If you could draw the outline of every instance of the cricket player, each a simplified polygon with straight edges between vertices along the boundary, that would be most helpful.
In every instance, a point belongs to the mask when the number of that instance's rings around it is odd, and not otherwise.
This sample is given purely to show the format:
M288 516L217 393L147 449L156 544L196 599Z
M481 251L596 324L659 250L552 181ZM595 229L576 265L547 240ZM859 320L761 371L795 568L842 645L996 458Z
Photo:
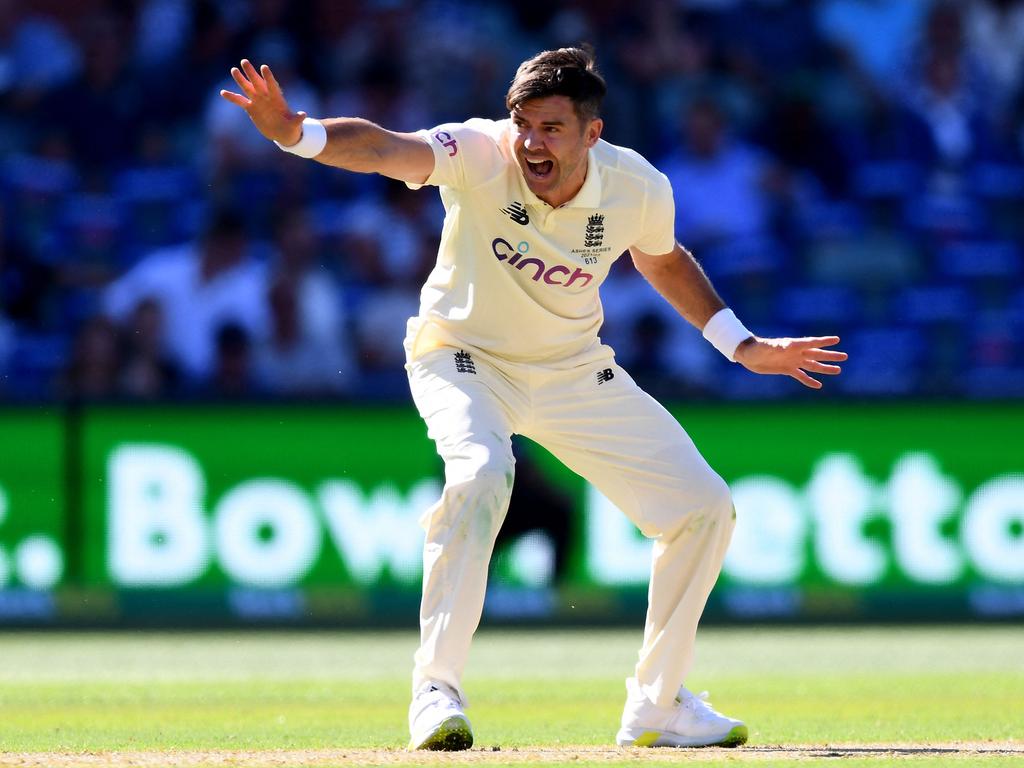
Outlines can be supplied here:
M412 397L446 466L442 498L421 517L425 530L420 645L416 653L409 720L412 749L461 750L473 745L461 677L482 611L489 558L509 502L514 473L510 436L517 432L537 442L598 488L654 542L645 634L633 675L626 680L627 698L616 743L639 746L738 745L748 738L745 723L723 715L682 685L691 665L698 621L721 567L736 518L729 491L673 417L633 382L598 336L603 316L598 290L614 260L627 249L637 269L671 305L729 359L757 373L788 375L812 389L822 386L811 374L838 374L846 354L832 349L838 337L760 338L748 331L718 296L693 256L675 241L673 195L668 180L636 152L603 141L600 108L606 89L589 50L566 48L542 52L521 64L505 97L509 118L497 121L475 118L414 133L396 133L359 118L314 119L290 109L270 68L245 61L231 72L242 93L221 91L222 97L244 109L262 134L285 151L350 171L382 174L415 188L437 185L446 211L436 265L422 289L420 313L409 321L405 345Z

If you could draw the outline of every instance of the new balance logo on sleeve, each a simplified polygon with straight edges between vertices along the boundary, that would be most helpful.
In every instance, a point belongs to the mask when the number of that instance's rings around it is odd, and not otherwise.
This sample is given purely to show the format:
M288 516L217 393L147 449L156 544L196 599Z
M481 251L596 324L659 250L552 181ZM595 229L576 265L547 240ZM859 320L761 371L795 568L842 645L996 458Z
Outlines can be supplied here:
M614 372L611 368L607 368L597 372L596 376L598 385L602 384L613 379L614 377Z
M454 353L454 358L457 372L460 373L476 374L475 364L471 357L470 353L461 350Z

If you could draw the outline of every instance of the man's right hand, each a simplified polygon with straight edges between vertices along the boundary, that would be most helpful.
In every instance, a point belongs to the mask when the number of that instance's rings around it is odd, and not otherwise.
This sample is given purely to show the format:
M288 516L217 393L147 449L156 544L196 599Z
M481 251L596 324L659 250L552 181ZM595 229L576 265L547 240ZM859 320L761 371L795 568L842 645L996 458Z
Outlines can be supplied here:
M231 70L231 75L242 90L242 94L224 90L220 90L220 95L228 101L244 109L258 130L267 138L278 142L283 146L290 146L298 142L302 135L302 121L307 115L303 112L292 112L285 99L281 89L268 65L262 65L258 72L249 60L243 58L240 69L234 66Z

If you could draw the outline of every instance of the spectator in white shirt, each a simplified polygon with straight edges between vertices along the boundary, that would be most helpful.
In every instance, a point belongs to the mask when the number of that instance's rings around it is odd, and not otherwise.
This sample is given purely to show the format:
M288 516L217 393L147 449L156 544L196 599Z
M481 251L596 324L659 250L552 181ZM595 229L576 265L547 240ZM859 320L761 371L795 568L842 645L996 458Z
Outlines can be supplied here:
M122 325L143 299L151 298L159 304L165 318L164 343L173 362L181 367L187 378L206 380L212 372L215 334L220 327L229 322L237 323L254 340L264 338L266 326L266 273L264 265L254 262L248 254L243 220L234 212L223 210L217 213L200 241L157 251L145 257L109 287L103 298L104 310Z

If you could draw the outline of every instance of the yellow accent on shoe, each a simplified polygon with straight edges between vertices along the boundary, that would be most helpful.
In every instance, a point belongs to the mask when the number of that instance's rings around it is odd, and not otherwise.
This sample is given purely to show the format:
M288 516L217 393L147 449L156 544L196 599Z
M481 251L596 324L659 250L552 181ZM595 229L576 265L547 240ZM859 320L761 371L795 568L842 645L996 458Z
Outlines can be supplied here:
M744 725L733 727L722 741L718 742L718 746L729 747L735 747L746 743L748 736L748 728Z
M660 733L656 731L646 731L634 740L633 746L642 747L652 747L660 737Z
M470 749L473 743L473 735L468 720L463 716L454 716L444 721L426 738L418 744L411 740L407 750L453 751L460 751Z

